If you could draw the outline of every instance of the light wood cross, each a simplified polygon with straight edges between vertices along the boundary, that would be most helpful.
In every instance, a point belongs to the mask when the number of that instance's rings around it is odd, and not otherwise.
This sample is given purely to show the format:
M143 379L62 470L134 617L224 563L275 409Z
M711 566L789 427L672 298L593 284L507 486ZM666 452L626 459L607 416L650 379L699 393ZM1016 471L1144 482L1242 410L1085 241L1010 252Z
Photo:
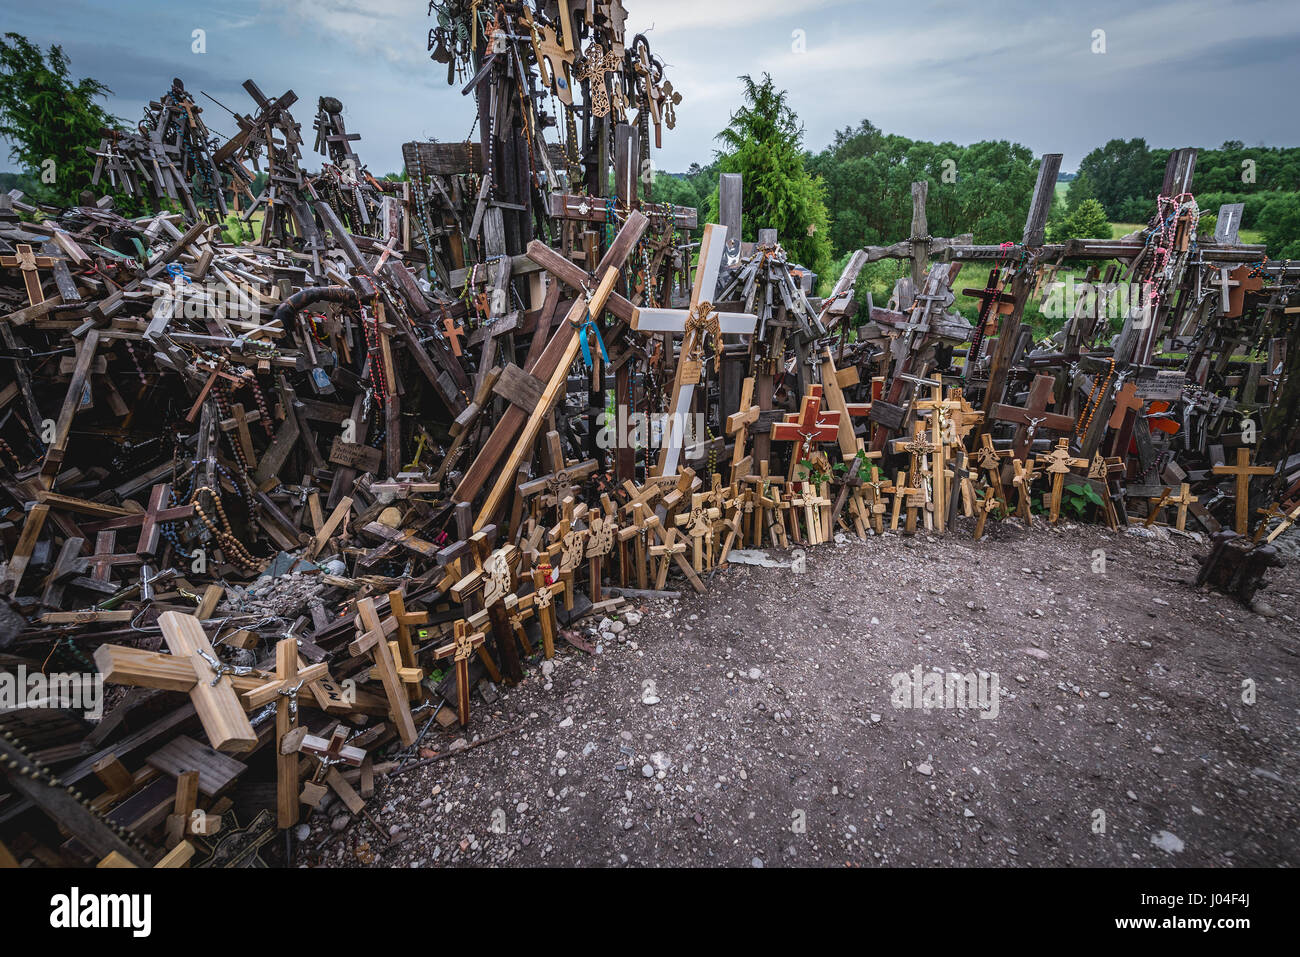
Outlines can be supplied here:
M705 571L712 566L713 557L712 534L712 523L722 515L721 510L710 505L711 495L697 493L692 495L690 511L676 515L675 524L686 529L692 541L692 556L694 571L699 572Z
M402 744L409 747L415 740L416 732L410 710L408 694L399 667L399 661L386 639L386 634L373 598L366 597L356 603L356 622L361 635L349 645L349 652L355 657L368 653L372 656L388 702L390 718Z
M1289 512L1285 512L1277 502L1269 509L1259 509L1260 513L1266 516L1265 521L1261 522L1253 539L1257 542L1267 527L1269 519L1276 518L1280 520L1278 525L1265 537L1265 543L1270 544L1278 537L1300 519L1300 504Z
M981 447L975 454L975 459L978 465L987 472L989 482L1000 502L1009 508L1001 477L1002 459L1012 457L1014 453L1011 449L1003 450L997 450L994 446L992 436L986 432L980 435Z
M545 658L550 659L554 657L555 639L558 627L554 605L554 596L565 591L566 586L563 580L558 578L553 582L548 581L551 568L550 564L542 564L533 569L534 597L533 607L541 630Z
M728 416L725 427L727 434L731 436L734 442L730 479L734 483L751 470L752 459L745 455L745 450L748 427L758 420L761 411L759 406L752 403L755 384L755 378L750 376L743 381L738 411Z
M1274 468L1250 465L1251 454L1249 448L1239 447L1236 453L1236 466L1230 466L1226 464L1213 466L1211 471L1216 474L1234 475L1236 480L1235 515L1235 530L1241 535L1247 535L1249 520L1249 499L1250 481L1253 476L1273 475Z
M279 746L298 724L298 697L306 683L328 677L328 665L322 662L300 670L297 639L284 637L276 646L276 679L242 695L244 707L249 710L260 708L272 701L276 702L277 822L280 829L295 825L299 818L300 800L298 752L295 748L287 753Z
M45 302L38 270L52 268L58 260L51 257L36 255L31 246L26 244L18 244L15 248L16 252L14 256L0 255L0 267L21 269L25 285L29 306L36 306Z
M634 317L630 327L640 333L681 333L683 340L674 377L669 407L674 416L672 421L682 426L691 410L695 387L701 382L706 337L712 337L716 364L720 361L723 347L722 336L728 334L753 335L757 322L757 315L717 312L710 301L715 293L726 242L727 230L725 226L709 223L704 230L689 310L641 308ZM666 440L657 465L658 474L668 476L676 474L682 453L683 437L678 433Z
M906 500L908 507L907 526L906 530L910 533L915 531L915 513L918 498L923 495L923 488L910 486L906 472L898 471L892 491L893 499L890 526L891 530L897 530L901 512ZM923 498L919 505L923 507L924 503Z
M613 550L619 530L617 522L617 509L608 495L601 495L601 508L594 508L589 512L587 534L585 545L585 553L589 566L589 596L594 603L601 600L602 565L604 557Z
M399 589L388 592L390 604L390 615L397 624L396 633L402 667L407 669L418 668L417 656L420 651L412 636L411 627L427 624L429 620L428 611L414 612L408 611L405 605L403 592ZM419 684L408 684L408 694L411 700L418 700L421 696Z
M1037 461L1045 466L1047 472L1052 478L1049 521L1054 524L1058 521L1065 478L1074 467L1085 468L1090 467L1090 460L1071 456L1069 449L1069 438L1062 437L1058 441L1056 448L1046 454L1037 456Z
M468 665L470 657L482 646L486 639L486 633L482 631L472 632L468 622L463 620L455 622L453 630L454 638L452 642L435 649L434 654L437 659L451 658L455 669L457 684L457 705L459 721L462 727L468 724L470 712L469 701L470 694Z
M978 541L982 538L989 514L1003 504L993 487L987 486L977 509L977 518L974 533L974 540Z
M1038 476L1036 469L1037 462L1033 458L1022 461L1018 459L1012 459L1015 473L1013 483L1018 490L1017 514L1024 519L1027 525L1032 525L1032 487Z

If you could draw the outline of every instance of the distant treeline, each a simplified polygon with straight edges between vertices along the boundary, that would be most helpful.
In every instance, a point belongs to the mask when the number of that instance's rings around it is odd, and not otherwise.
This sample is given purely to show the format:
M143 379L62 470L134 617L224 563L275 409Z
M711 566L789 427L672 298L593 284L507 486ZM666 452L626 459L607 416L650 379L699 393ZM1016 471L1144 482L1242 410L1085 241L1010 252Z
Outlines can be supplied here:
M885 133L865 119L855 128L840 130L825 150L804 155L808 169L825 183L833 255L837 262L864 245L896 243L910 235L912 182L924 179L930 184L927 212L929 232L937 237L972 233L977 244L1019 241L1037 173L1037 158L1028 147L1006 141L987 141L966 145L920 141ZM1246 147L1240 142L1227 142L1217 149L1202 149L1198 155L1193 190L1209 227L1221 203L1244 202L1243 227L1261 232L1273 258L1300 258L1300 148ZM1151 218L1171 149L1149 147L1143 139L1113 140L1087 154L1075 175L1063 174L1058 180L1069 183L1069 203L1058 202L1051 218L1059 236L1076 223L1090 222L1087 209L1078 212L1088 199L1096 199L1110 222L1144 224ZM653 184L654 200L704 208L717 187L717 163L692 166L686 173L658 175Z

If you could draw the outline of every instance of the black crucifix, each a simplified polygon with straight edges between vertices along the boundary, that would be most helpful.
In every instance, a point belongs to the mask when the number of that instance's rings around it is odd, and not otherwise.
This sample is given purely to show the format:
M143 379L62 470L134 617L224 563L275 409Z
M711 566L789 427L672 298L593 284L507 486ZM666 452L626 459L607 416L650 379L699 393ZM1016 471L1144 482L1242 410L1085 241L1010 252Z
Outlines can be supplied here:
M1025 407L997 404L993 411L993 418L998 421L1015 423L1017 426L1013 440L1013 452L1016 459L1023 461L1032 449L1033 441L1041 431L1070 434L1075 430L1075 419L1069 416L1048 412L1046 407L1051 404L1055 381L1052 376L1040 375L1034 378Z
M989 326L996 316L1009 314L1014 308L1015 298L1003 291L1005 283L1001 278L1002 273L1001 266L991 269L984 289L967 288L962 290L962 294L980 299L980 308L962 374L963 380L969 381L971 372L978 360L982 345Z

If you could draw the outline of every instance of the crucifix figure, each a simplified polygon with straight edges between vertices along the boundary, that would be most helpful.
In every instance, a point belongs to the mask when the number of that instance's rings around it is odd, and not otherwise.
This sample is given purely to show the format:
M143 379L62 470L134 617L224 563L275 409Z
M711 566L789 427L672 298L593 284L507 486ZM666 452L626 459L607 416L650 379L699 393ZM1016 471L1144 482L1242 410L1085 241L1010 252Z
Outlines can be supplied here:
M434 654L437 659L452 658L456 674L457 686L457 705L459 721L462 727L467 726L469 719L469 680L468 663L475 650L486 641L486 632L471 632L469 622L462 620L454 624L454 638L452 642L435 649Z
M1051 376L1040 375L1035 377L1026 404L1023 408L1004 404L996 404L993 410L993 419L1017 424L1012 448L1015 458L1023 462L1032 449L1033 442L1041 430L1059 433L1074 433L1075 419L1069 416L1047 412L1047 406L1051 404L1055 381Z
M689 311L642 308L634 317L631 327L641 333L683 333L683 339L674 377L670 407L676 434L666 440L658 464L659 475L669 476L676 474L682 451L683 440L681 428L690 412L695 388L701 382L706 338L711 337L716 369L720 365L724 334L752 335L757 321L757 315L717 312L710 301L715 292L728 231L725 226L710 224L705 226Z

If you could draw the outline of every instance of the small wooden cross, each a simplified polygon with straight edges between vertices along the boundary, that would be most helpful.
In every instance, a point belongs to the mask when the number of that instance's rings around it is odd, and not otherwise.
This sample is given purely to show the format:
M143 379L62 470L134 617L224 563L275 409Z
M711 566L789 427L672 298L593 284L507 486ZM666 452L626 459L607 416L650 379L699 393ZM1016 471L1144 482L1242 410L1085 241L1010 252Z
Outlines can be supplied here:
M29 306L37 306L45 301L38 270L42 268L52 268L58 260L45 256L37 256L31 246L26 244L20 244L15 247L16 256L0 255L0 266L20 269L23 275Z
M449 314L444 316L443 323L443 327L446 337L450 343L454 356L459 357L463 355L463 350L460 341L464 336L463 327L457 324L453 317Z
M561 578L552 583L548 579L551 567L545 563L533 569L534 597L533 607L541 630L545 658L550 659L554 657L555 639L558 628L554 606L554 597L556 593L562 593L566 586Z
M1253 476L1273 475L1274 468L1250 465L1251 454L1249 449L1240 446L1236 451L1236 466L1230 466L1226 464L1213 466L1211 471L1216 474L1234 475L1236 479L1235 520L1235 530L1241 535L1247 535L1249 520L1249 495L1250 481Z
M908 506L907 531L915 532L915 508L913 504L917 496L922 495L924 490L920 487L910 487L906 472L898 471L892 491L893 495L893 502L890 525L891 530L897 530L901 512L906 499Z
M732 436L734 443L730 478L733 483L749 471L748 458L745 454L746 438L749 426L758 420L761 411L759 406L752 403L755 380L751 375L743 381L738 412L728 415L725 428L728 435Z
M687 529L692 541L692 555L694 571L699 572L707 570L712 565L712 522L722 514L719 508L709 506L710 495L697 493L692 495L692 503L689 512L678 514L675 518L676 525ZM708 541L707 556L705 545Z
M1014 453L1011 449L998 450L994 447L993 440L990 434L986 432L980 435L981 449L975 453L975 459L978 465L988 473L989 482L999 500L1006 506L1007 501L1001 477L1002 459L1011 457Z
M468 724L470 712L469 699L470 694L468 665L469 659L486 640L486 632L472 632L468 622L462 619L453 625L454 640L449 644L436 648L434 652L435 657L439 659L451 657L453 661L457 680L457 704L459 720L462 727Z
M613 550L619 529L617 522L617 509L608 495L602 495L601 509L595 509L589 513L585 554L589 564L589 589L591 601L596 602L601 601L602 559Z
M1022 461L1018 459L1012 459L1015 474L1012 482L1018 490L1017 514L1024 519L1027 525L1032 525L1032 487L1038 476L1036 469L1037 462L1033 458Z
M979 541L982 537L988 517L1002 502L994 489L991 485L985 488L983 496L977 509L977 518L974 533L974 540Z
M402 669L419 669L417 657L419 650L412 637L411 626L428 624L429 616L427 611L411 612L406 609L403 592L399 589L388 592L390 604L390 615L397 624L396 631ZM419 684L408 684L408 695L411 700L418 700L421 696Z
M1046 470L1052 477L1052 487L1050 503L1050 522L1054 524L1058 521L1065 476L1069 474L1072 467L1087 468L1090 464L1090 460L1072 457L1069 451L1069 438L1062 437L1058 441L1057 447L1047 454L1038 456L1037 460L1046 466Z

